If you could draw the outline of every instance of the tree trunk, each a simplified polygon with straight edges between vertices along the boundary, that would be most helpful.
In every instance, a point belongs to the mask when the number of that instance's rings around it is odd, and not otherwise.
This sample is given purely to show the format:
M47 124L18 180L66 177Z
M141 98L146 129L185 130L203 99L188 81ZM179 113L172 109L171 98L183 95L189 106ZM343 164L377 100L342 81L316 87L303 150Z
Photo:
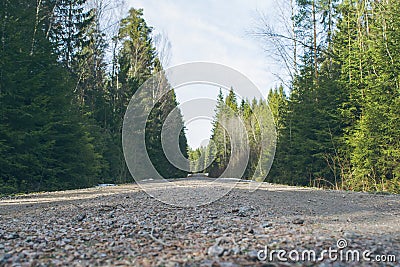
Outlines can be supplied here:
M316 83L318 79L318 74L317 55L317 31L316 12L316 6L315 1L317 0L313 0L312 3L312 10L313 28L313 49L314 63L315 79Z
M296 27L296 23L294 18L295 14L295 11L294 0L292 0L290 1L291 11L292 30L293 46L293 62L294 74L297 75L297 40Z

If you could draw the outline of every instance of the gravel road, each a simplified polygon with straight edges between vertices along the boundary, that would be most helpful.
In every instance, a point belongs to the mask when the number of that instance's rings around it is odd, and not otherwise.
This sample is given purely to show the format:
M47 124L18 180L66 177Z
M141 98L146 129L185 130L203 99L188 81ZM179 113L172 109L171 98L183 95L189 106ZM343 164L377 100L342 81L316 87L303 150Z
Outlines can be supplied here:
M312 189L264 183L257 191L249 194L247 182L240 182L231 192L213 203L197 207L174 207L163 203L151 197L136 185L124 185L47 193L33 194L0 200L0 266L202 266L315 266L400 266L400 196ZM194 190L190 187L195 179L187 179L176 182L177 190L190 199ZM360 263L350 258L348 262L343 255L352 255L346 252L360 251ZM305 251L315 251L317 258L309 260L301 258ZM205 191L210 184L197 178L196 190L202 187ZM336 257L322 251L337 250ZM278 258L278 249L287 252ZM378 260L393 261L389 262L378 262ZM221 186L230 186L228 182ZM266 249L267 253L259 252Z

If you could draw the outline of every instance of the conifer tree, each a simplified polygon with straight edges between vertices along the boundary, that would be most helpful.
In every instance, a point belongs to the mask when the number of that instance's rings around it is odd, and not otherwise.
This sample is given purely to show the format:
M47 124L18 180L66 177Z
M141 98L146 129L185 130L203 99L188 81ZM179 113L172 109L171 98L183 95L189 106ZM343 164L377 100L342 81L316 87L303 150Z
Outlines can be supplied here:
M30 1L2 1L1 14L3 44L1 48L1 66L2 73L0 81L1 114L0 133L2 159L0 162L2 171L0 179L1 189L5 193L75 188L90 186L96 183L97 175L99 168L98 154L94 150L91 137L85 125L81 123L82 119L72 99L71 82L71 77L69 73L57 60L53 53L54 47L46 38L45 32L38 29L42 29L42 21L37 21L37 13L38 7ZM38 24L35 30L35 20Z

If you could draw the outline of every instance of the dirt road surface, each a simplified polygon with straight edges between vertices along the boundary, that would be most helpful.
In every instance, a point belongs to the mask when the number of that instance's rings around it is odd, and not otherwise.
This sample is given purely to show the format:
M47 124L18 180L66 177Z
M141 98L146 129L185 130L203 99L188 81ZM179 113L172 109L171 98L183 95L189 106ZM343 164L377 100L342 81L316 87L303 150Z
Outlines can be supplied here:
M151 197L136 185L125 185L25 195L0 200L0 266L202 266L350 266L400 266L400 195L361 193L293 187L265 183L256 191L250 194L247 182L240 182L235 188L222 198L212 203L197 207L175 207L163 203ZM210 184L196 179L196 189L191 188L194 180L186 179L176 182L176 193L185 194L189 200L200 187L206 193ZM315 258L307 259L309 251L315 251ZM338 250L330 255L323 250ZM277 250L285 251L279 259ZM358 251L361 259L357 259L354 251ZM218 186L229 186L229 182Z

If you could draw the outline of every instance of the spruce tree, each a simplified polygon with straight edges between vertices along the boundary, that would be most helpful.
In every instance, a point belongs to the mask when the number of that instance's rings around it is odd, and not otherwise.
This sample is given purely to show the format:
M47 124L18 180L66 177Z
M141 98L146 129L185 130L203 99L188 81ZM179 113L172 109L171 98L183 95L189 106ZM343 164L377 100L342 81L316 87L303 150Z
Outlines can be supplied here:
M86 127L81 123L82 118L72 100L71 83L72 79L68 71L57 61L52 44L47 40L41 22L37 20L36 5L30 1L3 1L1 8L3 44L1 48L1 67L2 73L0 81L1 115L0 130L1 150L1 179L2 191L7 193L62 189L85 187L95 184L99 167L98 155L94 150L91 137ZM35 30L35 21L40 25Z

